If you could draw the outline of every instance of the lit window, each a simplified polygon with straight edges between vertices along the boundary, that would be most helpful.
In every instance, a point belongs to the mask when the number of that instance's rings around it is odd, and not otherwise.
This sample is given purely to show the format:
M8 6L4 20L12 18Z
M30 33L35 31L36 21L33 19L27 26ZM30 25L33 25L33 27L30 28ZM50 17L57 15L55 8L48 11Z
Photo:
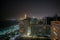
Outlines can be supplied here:
M56 40L55 37L54 40Z
M55 32L54 33L57 37L57 33Z
M53 30L56 30L56 28L53 28Z

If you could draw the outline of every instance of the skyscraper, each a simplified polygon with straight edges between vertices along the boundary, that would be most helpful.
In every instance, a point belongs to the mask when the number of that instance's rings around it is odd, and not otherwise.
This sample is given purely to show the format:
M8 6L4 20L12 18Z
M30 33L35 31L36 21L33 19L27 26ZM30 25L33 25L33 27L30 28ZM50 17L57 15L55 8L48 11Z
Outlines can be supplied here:
M29 16L28 18L26 14L25 13L24 18L23 20L20 20L20 31L22 35L26 35L26 36L30 34L29 32L28 34L29 31L31 18Z

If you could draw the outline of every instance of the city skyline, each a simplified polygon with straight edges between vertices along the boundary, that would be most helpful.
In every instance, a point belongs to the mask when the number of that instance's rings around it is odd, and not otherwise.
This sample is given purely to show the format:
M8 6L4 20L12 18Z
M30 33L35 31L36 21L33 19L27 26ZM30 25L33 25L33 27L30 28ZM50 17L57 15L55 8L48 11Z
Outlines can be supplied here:
M59 40L60 38L60 28L59 30L60 26L60 1L58 0L1 0L1 5L0 9L1 7L0 18L0 40Z

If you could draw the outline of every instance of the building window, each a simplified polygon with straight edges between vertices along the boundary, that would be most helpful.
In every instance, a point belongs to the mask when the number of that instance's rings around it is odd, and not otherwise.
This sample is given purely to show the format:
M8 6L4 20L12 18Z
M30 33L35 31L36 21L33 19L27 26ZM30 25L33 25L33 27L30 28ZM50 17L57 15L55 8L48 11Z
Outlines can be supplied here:
M54 32L54 35L57 36L57 34L58 33Z
M56 29L57 28L53 28L54 32Z

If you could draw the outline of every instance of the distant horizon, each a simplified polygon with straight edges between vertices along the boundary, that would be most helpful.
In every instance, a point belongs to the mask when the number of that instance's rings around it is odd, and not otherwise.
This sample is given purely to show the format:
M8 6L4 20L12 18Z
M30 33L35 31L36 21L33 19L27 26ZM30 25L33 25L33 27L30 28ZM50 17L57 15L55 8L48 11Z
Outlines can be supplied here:
M30 16L32 19L34 17L40 19L47 17L54 17L55 15L51 16L44 16L40 17L36 16ZM5 20L15 20L19 18L17 18L5 18ZM20 17L20 18L24 18L22 17L24 16ZM60 17L60 15L57 16ZM28 16L27 15L27 17L28 17Z

